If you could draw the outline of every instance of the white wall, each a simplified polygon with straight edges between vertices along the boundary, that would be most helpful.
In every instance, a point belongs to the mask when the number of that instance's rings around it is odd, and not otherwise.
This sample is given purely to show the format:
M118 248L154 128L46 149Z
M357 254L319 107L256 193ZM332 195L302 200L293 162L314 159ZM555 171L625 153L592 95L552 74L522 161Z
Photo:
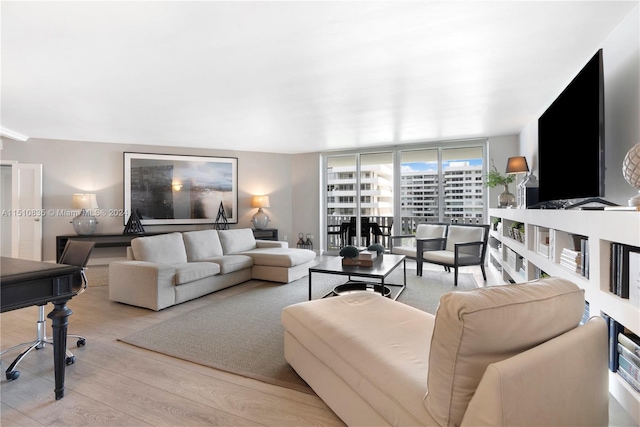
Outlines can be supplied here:
M256 211L251 205L251 196L257 194L269 194L271 208L264 209L271 218L269 228L278 228L281 240L285 234L292 240L292 220L294 215L291 186L291 156L267 153L195 149L181 149L170 147L33 139L23 142L3 138L2 160L13 160L23 163L43 164L43 210L71 209L71 197L74 192L95 192L100 209L123 209L123 152L133 152L238 157L238 205L239 209L238 224L231 225L232 228L251 227L251 218ZM43 260L55 260L55 235L74 234L70 217L56 215L43 217ZM100 217L96 233L121 233L125 229L122 216ZM192 225L179 227L161 226L146 226L145 231L163 231L177 229L211 228L211 225ZM100 257L120 257L124 254L121 248L108 249L100 248Z
M594 47L593 55L599 47L603 49L604 86L605 96L605 199L620 205L626 205L628 198L637 193L622 177L622 162L627 151L640 141L640 6L637 6L627 17L600 45ZM537 118L523 129L520 134L520 147L521 155L525 155L533 172L538 176L537 141L538 137ZM567 167L567 186L574 179L580 179L580 171ZM554 97L539 111L538 118L554 100ZM585 58L584 64L591 58ZM577 69L575 75L581 70Z
M520 155L519 141L516 135L509 136L491 137L488 140L488 170L492 168L492 161L499 173L505 175L507 162L509 157L518 156ZM490 189L488 195L490 208L498 207L498 197L505 189L501 186ZM516 196L516 188L517 182L523 178L523 175L518 175L513 183L509 185L509 191Z

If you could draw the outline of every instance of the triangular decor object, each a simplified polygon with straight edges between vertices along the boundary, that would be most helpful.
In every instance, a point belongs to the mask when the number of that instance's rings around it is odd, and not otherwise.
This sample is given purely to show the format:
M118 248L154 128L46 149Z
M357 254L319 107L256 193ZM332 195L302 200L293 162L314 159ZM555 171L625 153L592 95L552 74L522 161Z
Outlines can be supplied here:
M128 221L122 234L143 234L145 231L141 223L139 215L137 210L133 212Z
M218 212L215 223L215 229L218 230L225 230L229 229L229 228L224 208L222 202L220 202L220 204Z

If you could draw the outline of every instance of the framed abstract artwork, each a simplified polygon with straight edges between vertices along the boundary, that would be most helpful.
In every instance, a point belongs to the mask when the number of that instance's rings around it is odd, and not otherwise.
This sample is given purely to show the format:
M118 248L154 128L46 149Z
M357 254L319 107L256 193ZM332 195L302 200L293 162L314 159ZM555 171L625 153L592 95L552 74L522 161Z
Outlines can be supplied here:
M228 223L238 223L238 158L156 154L124 152L124 223L126 224L132 212L137 212L142 225L158 225L214 223L222 205Z

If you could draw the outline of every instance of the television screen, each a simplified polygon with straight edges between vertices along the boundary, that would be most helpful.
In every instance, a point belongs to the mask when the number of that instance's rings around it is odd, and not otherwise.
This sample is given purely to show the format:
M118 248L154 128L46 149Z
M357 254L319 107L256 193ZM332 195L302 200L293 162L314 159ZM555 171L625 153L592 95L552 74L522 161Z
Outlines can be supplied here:
M600 49L538 120L538 131L539 201L543 203L579 199L604 197L604 94L602 49Z

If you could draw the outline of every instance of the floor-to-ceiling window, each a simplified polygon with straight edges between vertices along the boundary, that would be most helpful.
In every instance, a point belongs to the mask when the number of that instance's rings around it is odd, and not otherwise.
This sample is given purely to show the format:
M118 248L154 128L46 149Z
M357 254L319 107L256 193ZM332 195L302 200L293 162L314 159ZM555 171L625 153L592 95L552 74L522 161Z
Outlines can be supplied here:
M327 154L323 156L325 172L324 176L326 192L324 199L326 230L324 250L336 252L347 243L362 246L375 242L388 246L388 235L413 234L418 223L440 221L474 223L484 223L485 207L485 190L484 183L486 140L478 140L436 145L397 147L385 150Z

